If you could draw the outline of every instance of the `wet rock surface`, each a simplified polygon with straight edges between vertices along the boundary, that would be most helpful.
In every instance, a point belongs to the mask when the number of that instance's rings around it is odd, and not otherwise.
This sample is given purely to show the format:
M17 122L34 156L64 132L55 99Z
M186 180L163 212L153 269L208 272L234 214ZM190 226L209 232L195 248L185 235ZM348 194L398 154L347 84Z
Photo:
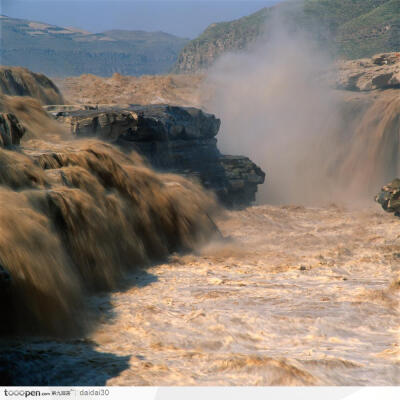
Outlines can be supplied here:
M165 105L150 105L86 106L78 105L75 110L69 106L64 107L60 106L48 109L56 119L70 127L72 134L78 137L94 136L118 144L123 150L135 150L147 158L151 165L159 170L177 173L189 177L197 179L207 188L213 190L224 204L232 207L247 205L254 201L258 185L264 183L265 173L247 157L222 155L218 150L216 137L220 126L220 120L213 116L193 107L180 107Z
M229 194L232 194L236 203L243 204L248 204L255 200L257 190L257 186L263 183L265 178L265 173L247 157L239 156L231 156L222 156L218 159L224 170L224 174L229 181ZM225 202L229 202L229 198L227 198Z
M383 187L375 199L382 207L385 211L395 213L396 216L400 216L400 179L396 178L391 182Z

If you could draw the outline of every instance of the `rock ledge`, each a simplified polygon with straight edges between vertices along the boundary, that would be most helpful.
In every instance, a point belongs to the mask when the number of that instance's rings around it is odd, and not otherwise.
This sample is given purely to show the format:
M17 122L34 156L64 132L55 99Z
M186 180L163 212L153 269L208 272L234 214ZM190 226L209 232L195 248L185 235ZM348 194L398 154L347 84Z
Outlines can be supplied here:
M197 179L207 188L213 190L224 204L230 207L239 207L249 205L254 201L258 185L264 183L265 173L247 157L222 155L218 150L216 136L220 126L220 119L197 108L165 105L108 105L97 106L79 105L75 106L65 106L49 107L48 111L58 120L69 126L72 134L78 137L96 137L114 143L126 151L135 150L147 158L151 165L158 170L176 173Z

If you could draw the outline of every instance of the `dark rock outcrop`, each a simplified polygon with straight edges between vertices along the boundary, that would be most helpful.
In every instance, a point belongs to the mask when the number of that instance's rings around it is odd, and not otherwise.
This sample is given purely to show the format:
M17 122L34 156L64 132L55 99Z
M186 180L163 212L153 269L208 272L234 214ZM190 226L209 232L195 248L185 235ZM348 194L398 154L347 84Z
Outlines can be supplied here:
M264 172L246 157L236 156L224 156L218 150L216 136L220 126L220 120L213 116L195 108L170 106L166 105L150 105L144 106L128 105L126 106L100 106L96 109L90 109L82 110L82 106L78 106L76 111L66 110L61 107L52 107L50 111L60 121L70 126L71 132L78 137L94 136L114 143L126 150L135 150L147 158L151 165L159 170L171 172L198 179L207 188L213 190L224 204L230 206L240 206L247 205L254 201L258 185L263 183L265 178Z
M379 203L385 211L395 213L396 216L400 216L400 179L396 178L391 182L383 187L382 188L379 194L375 197L375 201Z
M228 155L219 157L219 160L224 170L224 174L229 182L229 197L234 198L234 203L239 204L248 204L255 200L258 185L264 183L265 177L265 173L247 157L239 156L231 156ZM224 201L229 204L229 198Z
M11 145L19 145L21 139L25 132L25 129L21 125L18 120L13 114L9 113L0 113L0 147L7 147Z

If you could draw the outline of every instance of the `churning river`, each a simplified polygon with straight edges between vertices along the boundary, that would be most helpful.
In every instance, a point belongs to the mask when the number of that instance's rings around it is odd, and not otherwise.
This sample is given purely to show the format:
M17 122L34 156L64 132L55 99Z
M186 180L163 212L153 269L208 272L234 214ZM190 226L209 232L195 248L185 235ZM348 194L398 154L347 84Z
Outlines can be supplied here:
M325 208L306 208L298 206L255 206L242 211L227 212L216 221L226 240L211 244L194 254L170 256L169 262L130 275L121 290L90 297L91 308L101 317L95 329L87 338L57 341L37 339L7 342L5 352L13 355L15 381L22 384L111 385L400 385L400 221L392 215L386 214L376 206L354 210L333 205Z

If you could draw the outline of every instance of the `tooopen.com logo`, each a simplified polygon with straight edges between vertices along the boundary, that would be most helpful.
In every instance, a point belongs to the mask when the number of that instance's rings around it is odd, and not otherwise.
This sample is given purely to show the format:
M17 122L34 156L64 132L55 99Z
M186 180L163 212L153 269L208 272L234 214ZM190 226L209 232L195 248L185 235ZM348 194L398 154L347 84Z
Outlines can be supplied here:
M33 397L37 397L41 396L41 392L39 391L19 390L14 390L4 389L4 396L7 397L21 397L26 398Z

